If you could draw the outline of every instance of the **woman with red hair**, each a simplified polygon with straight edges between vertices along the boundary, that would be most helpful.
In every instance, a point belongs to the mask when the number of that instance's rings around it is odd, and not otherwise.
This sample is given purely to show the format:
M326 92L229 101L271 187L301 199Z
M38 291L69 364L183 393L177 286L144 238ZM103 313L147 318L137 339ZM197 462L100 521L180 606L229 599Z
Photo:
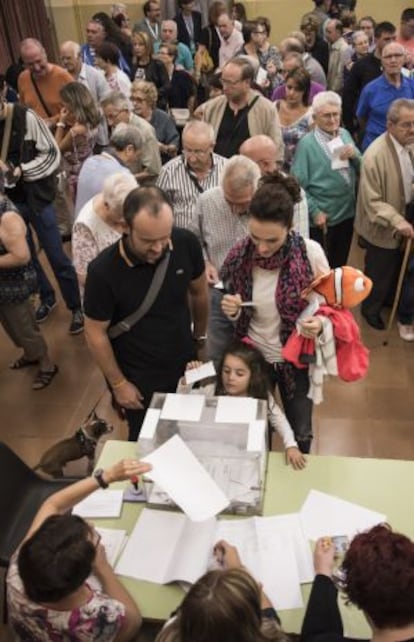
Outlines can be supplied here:
M414 639L414 542L404 535L393 532L388 525L382 524L355 536L351 543L341 566L341 589L347 602L362 610L372 631L372 641L408 641ZM337 589L332 579L335 553L334 545L329 538L323 538L317 541L314 556L314 562L316 574L302 628L301 642L338 642L344 640L342 622L337 603Z

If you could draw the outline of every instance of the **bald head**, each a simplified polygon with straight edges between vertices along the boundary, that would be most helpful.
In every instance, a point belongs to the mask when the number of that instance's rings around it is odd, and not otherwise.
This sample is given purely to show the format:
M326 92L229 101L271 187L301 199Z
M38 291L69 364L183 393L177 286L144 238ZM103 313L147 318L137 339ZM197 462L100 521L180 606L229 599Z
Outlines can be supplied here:
M263 135L256 135L244 141L240 148L240 154L247 157L256 163L259 167L262 175L268 174L278 169L277 159L278 155L278 150L273 140L269 136Z
M45 77L49 71L49 66L46 52L41 42L33 38L27 38L22 41L20 45L20 52L21 58L26 68L30 70L35 79L38 78Z
M81 49L80 44L74 41L65 41L60 47L60 59L62 67L66 69L70 74L77 78L81 70L82 65L81 54Z

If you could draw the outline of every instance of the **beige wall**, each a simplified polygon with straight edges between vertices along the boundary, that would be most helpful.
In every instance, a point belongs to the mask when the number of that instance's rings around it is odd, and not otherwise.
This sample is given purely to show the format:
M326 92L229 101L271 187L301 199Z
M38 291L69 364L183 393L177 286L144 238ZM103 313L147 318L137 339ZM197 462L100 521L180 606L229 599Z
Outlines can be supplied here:
M111 3L102 3L97 0L90 0L86 3L82 0L48 0L48 4L52 10L58 43L68 39L72 39L83 42L85 25L89 17L98 11L109 11ZM311 0L245 0L244 3L247 9L249 18L258 15L268 16L272 23L271 41L277 44L287 32L297 28L301 16L313 7ZM397 25L401 11L410 4L407 0L358 0L357 9L358 16L367 15L373 15L378 21L385 20L390 20ZM130 2L123 0L129 7L129 12L133 22L142 17L141 7L143 2Z

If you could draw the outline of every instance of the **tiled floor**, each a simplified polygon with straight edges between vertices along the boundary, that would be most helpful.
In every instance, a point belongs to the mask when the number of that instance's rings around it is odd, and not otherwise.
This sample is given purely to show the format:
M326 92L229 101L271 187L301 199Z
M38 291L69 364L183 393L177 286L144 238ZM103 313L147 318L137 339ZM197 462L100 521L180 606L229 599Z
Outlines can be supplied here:
M363 341L370 350L370 367L368 376L363 381L347 384L335 379L328 381L324 387L324 402L314 410L314 453L366 457L414 459L414 344L402 343L394 327L388 347L382 345L383 333L375 331L362 322L361 326ZM8 364L19 354L0 328L0 401L1 413L0 438L12 448L31 466L35 465L44 451L55 442L74 433L105 390L103 380L89 356L83 335L69 336L67 332L71 316L61 303L42 327L54 361L59 365L59 374L48 389L36 392L31 390L31 382L35 372L33 368L17 371L9 371ZM126 438L126 428L113 413L106 393L98 404L98 413L112 422L116 428L111 438ZM361 265L361 250L354 249L350 264ZM85 470L82 462L67 468L69 474ZM11 639L2 636L0 630L0 640ZM356 318L361 320L357 309Z

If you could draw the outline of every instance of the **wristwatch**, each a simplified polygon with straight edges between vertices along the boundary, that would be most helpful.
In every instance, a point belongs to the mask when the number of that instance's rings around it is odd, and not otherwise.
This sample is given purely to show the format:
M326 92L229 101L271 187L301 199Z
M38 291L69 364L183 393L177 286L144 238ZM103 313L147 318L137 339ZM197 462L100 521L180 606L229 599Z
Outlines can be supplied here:
M99 468L94 471L93 476L96 480L101 488L105 489L109 487L109 484L104 480L103 476L104 470L101 468Z

